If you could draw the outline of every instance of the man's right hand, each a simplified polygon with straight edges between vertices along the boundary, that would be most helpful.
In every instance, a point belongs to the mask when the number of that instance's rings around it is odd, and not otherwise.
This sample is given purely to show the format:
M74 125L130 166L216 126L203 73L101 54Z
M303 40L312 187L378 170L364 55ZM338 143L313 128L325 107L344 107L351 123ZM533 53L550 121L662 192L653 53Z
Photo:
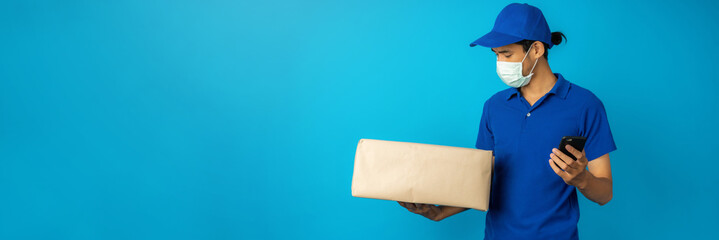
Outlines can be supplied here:
M440 220L439 216L441 212L441 208L439 206L431 204L412 203L406 202L398 201L399 204L409 210L409 211L423 216L434 221L438 221Z

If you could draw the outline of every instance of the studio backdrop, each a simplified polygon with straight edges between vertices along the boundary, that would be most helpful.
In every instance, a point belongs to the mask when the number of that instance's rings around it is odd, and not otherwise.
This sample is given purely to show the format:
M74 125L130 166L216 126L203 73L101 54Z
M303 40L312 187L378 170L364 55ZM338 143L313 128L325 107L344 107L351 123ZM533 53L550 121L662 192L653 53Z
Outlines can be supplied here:
M350 188L356 145L361 138L414 142L474 148L484 101L506 87L495 74L495 54L485 47L470 48L468 44L490 30L497 14L510 1L431 1L357 0L335 1L243 0L177 1L155 0L105 1L8 1L0 4L0 239L483 239L486 213L471 209L436 223L406 210L395 202L352 197ZM718 123L719 107L717 70L719 52L718 5L715 1L609 1L529 1L543 11L551 30L566 33L567 41L549 50L549 66L571 82L588 89L603 101L618 150L610 153L614 183L614 198L602 207L580 195L579 235L581 239L710 239L719 225Z

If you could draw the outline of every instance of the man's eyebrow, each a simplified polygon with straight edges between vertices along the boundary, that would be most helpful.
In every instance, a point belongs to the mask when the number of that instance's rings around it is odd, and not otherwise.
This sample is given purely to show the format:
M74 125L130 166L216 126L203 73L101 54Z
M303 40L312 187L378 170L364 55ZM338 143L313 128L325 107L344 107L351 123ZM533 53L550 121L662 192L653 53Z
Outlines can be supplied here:
M506 49L502 50L501 50L495 53L509 53L510 51ZM496 52L492 49L489 49L493 52Z

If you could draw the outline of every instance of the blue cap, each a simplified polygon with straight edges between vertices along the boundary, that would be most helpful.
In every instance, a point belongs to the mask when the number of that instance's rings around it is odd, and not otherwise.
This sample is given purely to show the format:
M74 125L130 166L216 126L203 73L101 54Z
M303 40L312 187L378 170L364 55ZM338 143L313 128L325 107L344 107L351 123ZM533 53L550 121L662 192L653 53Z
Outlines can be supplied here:
M551 41L551 32L544 16L540 9L534 6L527 4L512 3L503 8L496 19L493 29L488 33L471 43L470 48L479 45L490 48L500 47L523 40L531 40L540 41L547 44L550 49L553 45Z

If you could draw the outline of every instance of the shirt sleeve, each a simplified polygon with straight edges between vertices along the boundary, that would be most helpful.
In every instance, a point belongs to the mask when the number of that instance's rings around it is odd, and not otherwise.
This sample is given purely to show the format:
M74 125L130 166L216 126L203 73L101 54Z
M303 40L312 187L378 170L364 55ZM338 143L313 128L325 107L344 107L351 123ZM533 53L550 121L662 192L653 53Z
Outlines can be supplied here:
M481 118L479 128L477 139L475 147L478 149L487 150L493 150L494 146L494 139L489 123L489 99L484 104Z
M584 109L584 113L581 119L581 135L587 138L584 149L586 156L589 161L596 159L608 153L617 149L611 131L605 109L603 103L596 97L592 100L588 101Z

